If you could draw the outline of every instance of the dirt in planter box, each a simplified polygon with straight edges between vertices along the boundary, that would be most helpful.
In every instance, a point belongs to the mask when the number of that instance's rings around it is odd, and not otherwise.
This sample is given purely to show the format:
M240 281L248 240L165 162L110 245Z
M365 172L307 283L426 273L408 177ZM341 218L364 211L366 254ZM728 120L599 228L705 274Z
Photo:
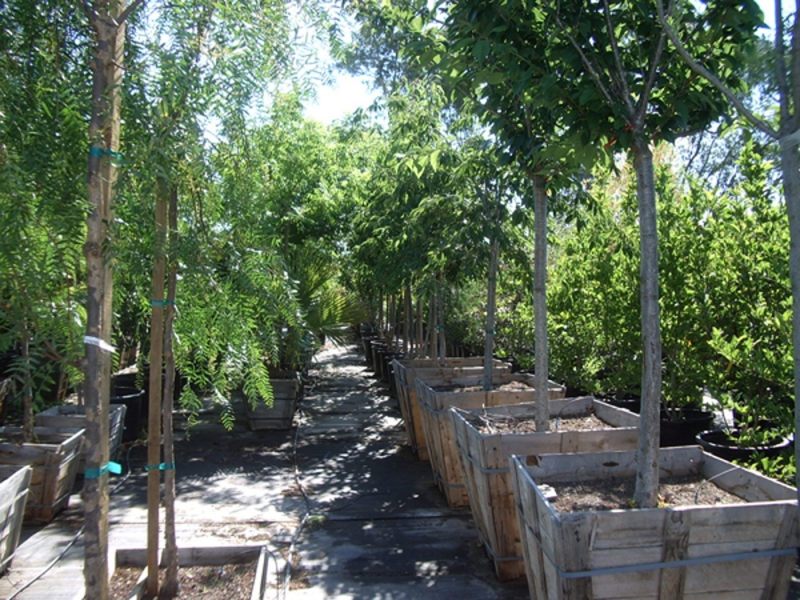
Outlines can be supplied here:
M614 478L573 483L556 483L547 485L555 491L556 497L549 500L558 512L576 512L635 508L633 501L635 486L635 476L623 478ZM661 479L659 486L659 507L736 504L744 502L741 498L718 487L701 475L678 476Z
M535 419L529 416L517 417L506 415L469 413L464 415L468 422L472 425L481 433L485 435L523 433L531 433L536 431ZM601 420L591 413L583 415L549 420L550 431L572 431L605 429L614 427Z
M451 384L449 385L443 384L441 385L435 385L435 390L439 392L468 392L483 391L483 385L471 385L471 386ZM491 391L524 391L533 390L534 388L525 382L519 381L513 381L493 386Z
M229 600L250 597L254 583L257 559L249 562L214 566L201 566L183 567L179 569L180 592L176 598L183 600ZM110 600L127 600L142 572L142 568L130 567L121 567L116 569L111 579L109 595ZM163 582L164 570L161 569L159 580Z

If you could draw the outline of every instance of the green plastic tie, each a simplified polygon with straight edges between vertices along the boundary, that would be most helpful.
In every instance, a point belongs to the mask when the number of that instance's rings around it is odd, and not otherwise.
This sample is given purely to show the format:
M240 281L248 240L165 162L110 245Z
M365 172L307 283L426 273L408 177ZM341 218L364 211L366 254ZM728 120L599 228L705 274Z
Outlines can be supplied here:
M99 157L108 156L113 159L120 160L122 159L123 155L120 153L97 146L90 146L89 155L92 157Z
M150 303L151 307L155 307L158 306L163 307L169 305L175 306L176 304L174 300L167 299L161 300L155 300L151 299Z
M122 466L118 463L114 462L110 462L100 468L86 469L84 476L85 479L98 479L104 474L108 472L118 475L122 473Z
M175 469L175 463L162 463L155 465L145 465L145 471L158 470L162 471L173 470Z

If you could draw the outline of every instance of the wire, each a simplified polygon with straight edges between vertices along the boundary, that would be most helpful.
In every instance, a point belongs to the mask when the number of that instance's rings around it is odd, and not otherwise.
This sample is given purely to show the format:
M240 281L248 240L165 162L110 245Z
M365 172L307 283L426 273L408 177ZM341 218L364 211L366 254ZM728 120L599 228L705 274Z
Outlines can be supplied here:
M305 512L297 529L291 541L287 554L286 563L284 569L284 584L283 586L284 598L288 595L291 579L291 569L297 543L312 513L312 503L300 479L300 472L298 456L298 443L302 420L298 420L298 424L295 431L292 449L292 459L294 470L294 480L304 499L305 507ZM298 412L305 415L305 412L299 407ZM313 389L314 385L309 386Z

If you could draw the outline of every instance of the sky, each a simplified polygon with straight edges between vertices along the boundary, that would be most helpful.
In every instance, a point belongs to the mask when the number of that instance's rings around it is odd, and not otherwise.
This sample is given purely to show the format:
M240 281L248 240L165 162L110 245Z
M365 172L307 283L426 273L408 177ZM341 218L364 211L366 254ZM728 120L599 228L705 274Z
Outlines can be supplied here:
M317 101L306 106L305 113L306 117L328 124L349 114L360 108L366 108L374 102L378 95L376 90L371 89L370 81L368 77L361 76L357 77L344 72L339 72L333 85L320 86L317 90Z

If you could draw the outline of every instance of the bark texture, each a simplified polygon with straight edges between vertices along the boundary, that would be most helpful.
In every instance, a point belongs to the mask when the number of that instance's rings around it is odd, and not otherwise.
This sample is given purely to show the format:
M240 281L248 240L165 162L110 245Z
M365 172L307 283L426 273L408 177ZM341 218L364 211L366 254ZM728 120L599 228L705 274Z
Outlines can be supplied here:
M658 241L653 156L647 140L638 135L633 145L634 163L637 179L637 192L640 226L640 294L643 344L641 417L637 461L638 465L634 500L639 508L657 507L660 425L661 363L662 359L660 326Z
M535 223L534 271L534 316L535 338L535 355L536 423L537 431L549 431L549 397L548 382L549 360L546 290L547 272L547 235L548 203L544 177L540 175L533 175Z
M175 477L176 478L172 415L176 376L175 359L173 344L173 326L176 315L177 273L177 251L178 235L177 211L178 195L174 187L170 193L169 216L169 239L167 299L165 310L164 335L164 352L165 374L162 409L164 456L165 469L164 474L164 499L165 537L164 560L166 567L165 577L161 589L161 596L169 598L177 596L180 590L178 574L178 551L176 539L175 505L176 495Z
M100 476L85 476L83 493L84 511L84 544L85 548L84 577L87 600L105 600L108 596L108 474L104 471L109 459L110 340L112 313L112 284L108 226L113 220L112 206L117 176L115 160L120 140L120 102L119 89L121 84L125 33L124 1L111 4L97 1L93 3L89 16L93 31L95 48L91 63L93 72L92 107L88 132L90 145L88 162L87 189L90 211L87 221L87 240L84 248L88 280L86 341L85 345L86 471Z
M483 388L486 392L493 388L493 355L496 318L496 296L499 244L494 240L491 242L487 292L485 344L484 351Z

